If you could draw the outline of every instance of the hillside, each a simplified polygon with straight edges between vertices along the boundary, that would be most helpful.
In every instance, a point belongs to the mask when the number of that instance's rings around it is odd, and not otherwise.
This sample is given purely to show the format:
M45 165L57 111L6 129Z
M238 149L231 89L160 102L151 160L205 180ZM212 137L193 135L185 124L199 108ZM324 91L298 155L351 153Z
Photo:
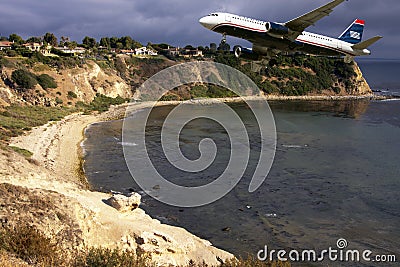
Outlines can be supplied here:
M124 55L117 56L108 60L97 61L93 59L63 58L48 58L38 55L30 58L16 57L18 58L0 57L0 108L14 104L21 104L47 106L74 107L81 102L90 103L97 94L113 97L132 98L137 93L136 97L140 96L136 89L147 79L162 69L186 61L180 60L173 61L161 56L146 58L140 58ZM304 95L338 95L342 96L351 95L364 95L372 93L356 63L348 65L337 59L318 58L305 56L287 57L280 56L275 60L276 64L265 69L252 63L239 60L228 54L216 54L214 61L226 64L238 69L253 79L264 94L289 96ZM55 83L55 88L48 88L37 82L29 88L17 83L12 74L17 70L22 70L37 80L43 75ZM178 100L199 97L221 97L230 95L219 92L214 94L205 86L195 88L197 91L190 92L191 88L186 88L183 94L173 93L178 96L171 99Z

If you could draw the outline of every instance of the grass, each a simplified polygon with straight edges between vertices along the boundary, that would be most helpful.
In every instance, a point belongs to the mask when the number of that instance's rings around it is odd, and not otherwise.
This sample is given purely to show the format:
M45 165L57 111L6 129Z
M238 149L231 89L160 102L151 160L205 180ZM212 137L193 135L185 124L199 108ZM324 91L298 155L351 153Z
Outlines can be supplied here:
M26 158L30 158L34 155L33 154L31 151L17 147L13 146L9 146L10 149L20 154Z
M78 111L82 111L87 114L94 112L92 111L104 112L108 110L111 105L118 105L127 102L127 99L119 97L113 98L98 94L90 104L86 104L82 102L78 102L76 108L58 107L30 106L25 106L13 105L5 108L5 111L0 112L0 141L9 141L10 138L18 136L22 134L26 131L28 131L35 127L43 125L51 121L58 121L68 115ZM26 154L28 152L16 151Z
M1 228L0 233L0 246L1 250L5 251L26 262L29 264L39 264L43 266L56 266L62 261L56 244L54 244L50 238L48 238L35 228L28 225L21 225L23 226Z
M110 106L113 105L119 105L125 103L129 101L129 99L121 98L123 97L118 96L115 98L108 97L104 95L98 94L96 94L96 96L93 101L89 104L86 104L80 101L77 102L76 105L77 108L85 112L89 112L94 111L103 112L108 111Z
M122 251L117 249L99 248L90 248L86 250L77 254L72 265L78 267L88 266L117 267L155 267L156 265L152 263L149 255L143 254L137 255L132 251Z
M4 112L0 113L0 141L8 141L10 137L14 137L22 134L26 131L31 129L31 128L43 125L50 121L58 121L76 110L68 108L53 107L31 106L23 106L13 105L6 108Z

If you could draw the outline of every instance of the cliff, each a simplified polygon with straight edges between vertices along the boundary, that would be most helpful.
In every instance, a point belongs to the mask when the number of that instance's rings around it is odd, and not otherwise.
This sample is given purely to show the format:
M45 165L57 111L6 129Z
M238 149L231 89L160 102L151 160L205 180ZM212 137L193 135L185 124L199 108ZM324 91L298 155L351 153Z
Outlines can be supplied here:
M168 67L183 62L176 62L163 58L154 58L142 59L126 56L119 56L107 62L89 60L82 62L76 62L71 66L59 66L38 61L30 62L20 59L7 59L7 64L0 65L0 106L7 106L14 103L19 104L73 107L79 102L90 103L97 94L113 97L119 96L125 98L140 97L140 92L136 90L144 81L161 70ZM250 77L266 95L283 96L323 95L330 96L354 96L371 95L372 93L357 64L344 64L341 60L307 57L303 56L294 58L284 57L279 58L275 65L269 66L264 70L258 67L255 73L252 63L241 62L230 55L218 55L214 61L230 65L240 70ZM23 89L12 80L12 73L17 69L26 69L34 76L45 74L49 75L57 84L56 88L44 88L38 84L32 89ZM191 88L186 88L170 100L181 100L193 98L198 96L190 92ZM199 94L209 97L227 97L231 95L222 93L215 95L206 93Z
M105 71L99 67L99 65L92 61L88 62L78 67L62 69L52 68L47 65L40 63L35 64L32 68L28 66L28 70L32 73L36 75L46 74L53 78L57 84L57 88L44 90L38 83L33 89L18 89L18 86L12 82L12 72L18 68L14 67L3 67L1 71L0 90L0 105L21 104L52 106L60 105L69 106L73 106L79 101L87 103L93 100L97 93L112 97L120 96L125 98L129 98L133 96L132 90L125 80L118 76L116 72L111 70Z

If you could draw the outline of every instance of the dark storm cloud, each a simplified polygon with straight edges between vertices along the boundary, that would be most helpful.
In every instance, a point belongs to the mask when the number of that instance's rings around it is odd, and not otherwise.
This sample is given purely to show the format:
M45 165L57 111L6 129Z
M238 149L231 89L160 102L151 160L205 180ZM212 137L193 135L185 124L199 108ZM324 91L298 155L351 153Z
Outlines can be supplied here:
M200 17L214 11L224 11L253 17L265 20L286 21L298 16L328 2L328 0L257 0L249 1L237 0L205 1L163 0L73 0L66 1L56 0L0 0L0 35L7 36L12 33L17 33L26 38L32 36L40 36L47 32L52 32L59 36L68 36L75 40L80 41L87 35L98 39L103 36L122 36L129 35L142 43L153 42L164 42L176 45L192 44L197 45L207 45L211 42L220 42L220 36L201 27L197 22ZM397 0L351 0L338 7L331 16L322 20L308 30L333 36L337 36L357 17L367 20L365 38L380 34L386 38L372 48L376 57L400 57L397 47L400 39L397 29L399 22L400 7ZM231 38L227 41L234 44L240 40Z

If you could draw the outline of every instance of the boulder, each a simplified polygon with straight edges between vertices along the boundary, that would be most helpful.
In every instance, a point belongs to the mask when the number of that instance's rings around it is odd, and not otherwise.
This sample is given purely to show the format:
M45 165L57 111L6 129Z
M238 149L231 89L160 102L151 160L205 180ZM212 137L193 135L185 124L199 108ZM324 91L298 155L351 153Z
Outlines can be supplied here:
M137 193L132 193L131 195L127 196L120 194L116 194L111 197L107 201L108 204L116 209L121 212L126 212L134 210L139 207L139 206L141 202L141 195Z

